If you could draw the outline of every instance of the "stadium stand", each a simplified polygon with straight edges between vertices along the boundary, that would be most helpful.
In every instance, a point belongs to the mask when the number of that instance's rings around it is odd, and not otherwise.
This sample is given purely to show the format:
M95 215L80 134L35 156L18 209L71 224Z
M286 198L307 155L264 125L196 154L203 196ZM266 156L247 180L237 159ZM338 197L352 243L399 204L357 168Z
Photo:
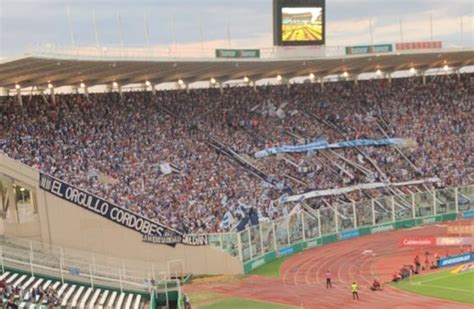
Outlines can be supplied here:
M15 272L5 271L0 277L0 293L2 304L8 304L15 305L19 308L65 307L72 308L96 308L104 306L107 302L107 308L134 308L132 309L144 308L146 303L140 294L125 292L120 293L116 291L105 290L100 288L72 285L55 280L48 279L46 282L43 278L28 276L28 275Z
M172 271L178 271L177 267L170 264L143 264L137 261L121 259L111 256L106 256L64 247L45 246L40 242L3 236L0 239L0 308L9 302L17 308L58 308L148 308L152 302L164 302L164 292L174 296L170 301L174 302L181 289L181 281L177 279L170 279ZM173 276L178 276L178 272L173 272ZM170 272L166 274L165 269ZM180 262L176 260L175 264Z
M187 233L226 231L230 226L222 224L226 214L240 220L253 210L260 220L277 218L289 210L274 203L281 195L376 182L400 182L439 176L439 182L393 188L362 190L334 196L315 199L307 203L314 209L337 202L375 198L387 194L407 193L472 183L474 174L467 153L471 153L469 140L471 131L472 74L427 76L425 83L418 77L325 83L323 87L313 83L274 86L225 88L223 94L217 89L203 89L186 91L134 92L75 95L57 95L55 103L47 101L43 96L32 96L20 106L14 97L7 97L0 105L0 137L3 141L0 149L9 156L145 216ZM380 146L323 151L313 154L287 154L259 159L254 158L254 153L269 146L303 144L323 136L330 143L363 138L399 137L412 141L405 147ZM70 302L72 288L67 291L62 301ZM115 294L111 297L124 301L124 296Z

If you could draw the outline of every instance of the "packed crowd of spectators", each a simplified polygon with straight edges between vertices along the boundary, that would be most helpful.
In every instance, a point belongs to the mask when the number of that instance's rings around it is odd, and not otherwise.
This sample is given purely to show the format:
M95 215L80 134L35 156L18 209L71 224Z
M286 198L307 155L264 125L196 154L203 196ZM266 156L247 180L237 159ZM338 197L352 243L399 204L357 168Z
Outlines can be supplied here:
M18 285L14 286L12 283L8 283L4 280L0 280L0 308L18 308L21 301L25 300L30 301L33 303L40 303L52 308L60 305L60 300L57 291L51 286L44 289L40 286L41 287L34 287L30 289L24 289Z
M221 220L228 211L236 217L243 216L242 205L251 206L258 210L260 217L272 219L286 213L287 208L274 202L284 192L296 193L373 182L397 182L434 177L440 177L437 187L472 184L474 174L472 162L472 107L473 95L470 74L427 77L426 85L420 78L381 79L355 82L347 81L325 83L323 88L318 84L300 84L274 86L225 88L222 93L219 89L200 89L185 91L138 92L57 95L55 103L42 96L24 97L22 107L13 96L0 102L0 149L11 157L138 213L185 232L214 232L222 230ZM271 146L302 144L323 137L330 143L356 139L396 137L407 139L407 145L399 146L363 147L295 154L288 154L255 159L255 152ZM315 200L326 204L346 199L358 200L393 193L386 189L353 192L346 195ZM224 147L267 177L260 177L223 152ZM401 193L408 193L413 187L396 188ZM276 180L271 186L268 179Z

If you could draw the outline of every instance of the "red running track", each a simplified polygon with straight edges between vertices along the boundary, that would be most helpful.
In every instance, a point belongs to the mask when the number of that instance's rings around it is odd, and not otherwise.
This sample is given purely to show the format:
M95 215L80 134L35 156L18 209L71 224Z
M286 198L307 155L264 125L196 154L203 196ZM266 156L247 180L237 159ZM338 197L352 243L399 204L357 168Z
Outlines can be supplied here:
M284 304L305 308L449 308L473 308L469 305L436 299L399 290L388 285L384 285L384 290L379 292L370 291L369 287L375 277L382 282L390 282L392 274L404 264L411 264L415 255L419 255L422 263L424 262L424 254L427 250L432 253L436 252L443 256L446 252L446 248L417 248L399 247L399 240L406 236L438 236L446 234L446 226L437 225L426 227L386 232L333 243L302 252L290 258L280 268L280 278L275 278L253 275L235 283L218 283L192 284L184 287L186 292L194 291L218 293L232 296ZM352 281L357 281L360 288L359 301L353 300L350 288ZM325 289L325 274L328 269L332 275L333 288ZM450 254L457 254L460 248L449 248Z

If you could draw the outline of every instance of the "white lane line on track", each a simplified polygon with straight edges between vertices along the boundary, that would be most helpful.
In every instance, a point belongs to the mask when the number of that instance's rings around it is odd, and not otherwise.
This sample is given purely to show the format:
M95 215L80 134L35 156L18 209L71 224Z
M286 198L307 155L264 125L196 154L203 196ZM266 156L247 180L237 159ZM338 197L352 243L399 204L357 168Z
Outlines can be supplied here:
M305 280L306 284L310 285L315 284L319 285L323 285L323 284L319 279L319 274L320 270L328 267L324 267L327 263L328 261L331 257L330 253L331 254L330 250L328 250L321 256L312 256L311 259L306 262L307 263L308 263L312 262L313 264L307 270L305 276ZM315 275L316 280L312 282L308 280L310 275ZM320 259L324 259L325 263L318 263ZM316 268L317 265L319 267L318 268L315 273L311 271Z

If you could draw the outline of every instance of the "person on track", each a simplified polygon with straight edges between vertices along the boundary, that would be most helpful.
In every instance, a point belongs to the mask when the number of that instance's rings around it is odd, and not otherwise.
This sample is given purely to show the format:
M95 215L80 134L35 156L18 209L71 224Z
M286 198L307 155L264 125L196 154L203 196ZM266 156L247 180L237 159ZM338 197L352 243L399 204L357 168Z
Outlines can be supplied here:
M415 272L413 273L418 274L419 274L421 266L420 259L418 255L416 255L413 262L414 262L415 268Z
M381 285L379 281L376 279L374 279L374 280L371 287L369 288L373 291L382 291Z
M331 278L331 274L329 270L327 270L326 275L326 288L332 288Z
M359 300L358 291L359 288L356 282L354 281L351 286L352 294L354 300Z

